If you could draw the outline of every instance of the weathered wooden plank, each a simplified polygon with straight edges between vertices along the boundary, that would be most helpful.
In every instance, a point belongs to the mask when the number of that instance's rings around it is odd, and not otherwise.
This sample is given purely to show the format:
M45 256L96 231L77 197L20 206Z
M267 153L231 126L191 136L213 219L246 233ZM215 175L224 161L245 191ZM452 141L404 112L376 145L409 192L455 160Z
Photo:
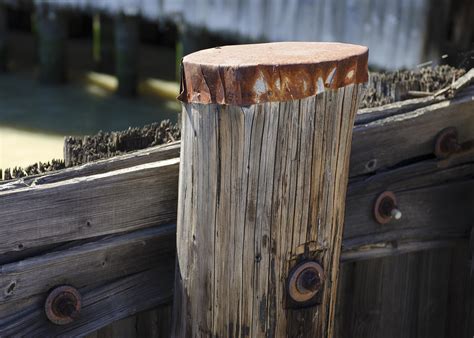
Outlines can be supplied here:
M43 303L44 299L37 303L29 306L11 316L0 318L0 336L76 336L91 333L107 325L145 310L170 302L172 296L173 272L173 264L163 262L162 266L155 264L155 268L118 279L104 285L83 288L79 290L82 295L83 306L79 318L74 322L65 326L54 325L47 321L44 315Z
M467 73L450 85L426 97L409 99L392 103L377 107L359 109L356 116L355 125L360 125L365 124L388 117L405 113L421 108L429 106L446 100L450 97L455 96L457 100L464 98L468 98L474 96L474 86L462 89L472 83L474 75L474 70L470 69Z
M454 238L465 235L467 222L461 222L452 227L448 227L430 211L430 203L445 203L447 206L433 212L445 214L443 220L452 220L462 214L471 212L468 199L463 199L458 203L448 203L451 198L457 198L469 193L470 182L465 187L461 182L454 186L449 184L439 188L432 187L438 183L470 176L473 170L473 164L466 164L442 170L437 169L437 162L429 160L372 176L362 180L355 180L349 185L345 232L345 257L349 260L349 250L359 246L380 243L372 249L383 255L417 249L414 242L425 239L424 246L438 245L433 240L438 240L447 234ZM387 189L396 191L403 190L402 197L406 196L408 205L415 218L406 217L390 226L381 226L374 222L372 212L373 201L380 192ZM15 232L14 240L23 243L26 235L36 234L35 222L31 223L31 217L43 206L42 201L50 195L47 189L39 193L34 200L27 194L22 205L27 207L19 210L19 205L15 205L17 213L12 212L12 217L25 228L24 232ZM169 192L166 209L150 203L147 211L150 218L160 219L162 210L166 210L169 222L175 222L176 212L168 208L176 206L176 195L172 198L173 187L177 185L176 180L166 180L159 183L160 190L152 194ZM54 246L46 245L0 255L0 261L11 261L36 254ZM401 237L411 242L406 244L404 249L401 242L396 247L384 237L387 233L392 235L391 240L401 233ZM124 205L125 211L130 209L129 195L123 194L114 198L115 204ZM97 180L96 197L108 194L107 184ZM149 187L145 184L135 186L137 196L149 193ZM124 222L110 225L113 232L125 231L121 227L130 225ZM352 258L375 254L375 252L360 253L352 252ZM50 221L55 222L54 218L42 220L47 230ZM375 232L383 235L377 239L366 236ZM1 222L0 227L12 231L6 223ZM79 231L75 238L88 237ZM0 211L7 212L5 205L0 205ZM137 160L133 157L124 160L123 166L130 160ZM67 212L58 210L58 216ZM83 214L78 212L76 216L80 219ZM99 210L103 213L110 213L106 210ZM47 239L37 238L45 243ZM52 209L63 207L55 205ZM174 166L175 176L178 169ZM142 208L147 206L142 201ZM83 170L93 171L87 167ZM45 184L40 184L33 187L39 187ZM147 154L142 160L148 159ZM428 187L421 190L418 187ZM417 213L419 207L422 213ZM129 214L127 219L134 216ZM237 162L242 161L236 157ZM435 228L437 232L430 231ZM378 241L382 239L383 245ZM416 204L411 202L416 199ZM76 215L71 215L73 220ZM45 176L45 182L49 181ZM433 193L438 191L439 195Z
M161 306L157 308L137 315L136 328L137 326L137 337L150 337L167 338L171 337L172 309L172 304L170 303Z
M416 289L412 287L412 283L418 284L416 279L419 262L418 254L385 258L381 261L367 261L356 263L355 277L353 281L354 285L354 292L352 300L352 307L345 309L347 315L351 316L351 325L349 331L352 337L414 337L410 330L417 327L411 323L416 320L415 291Z
M438 103L403 114L393 116L362 125L358 125L354 129L351 158L350 177L352 177L392 167L404 161L416 159L420 157L433 154L435 138L440 131L448 126L457 127L461 143L474 137L474 116L472 112L474 105L474 96L470 95Z
M343 264L342 268L349 280L339 285L339 292L347 296L344 302L338 304L338 337L441 337L465 337L470 321L466 316L466 274L453 265L466 266L465 253L466 244L462 244L458 249L431 250L393 257ZM459 254L456 258L451 254L463 247L464 257L460 260Z
M401 114L434 104L443 101L447 99L443 96L436 97L429 97L410 99L389 104L384 105L380 107L368 108L359 109L359 110L356 116L355 125L360 125L369 123L374 121L392 116Z
M464 236L466 229L466 222L457 223L452 227L447 227L439 218L435 217L431 211L430 203L445 203L447 206L433 212L445 214L443 220L451 220L462 214L472 212L468 205L469 199L463 199L458 203L448 203L451 198L457 198L469 193L470 182L464 188L462 183L456 184L457 188L451 185L435 188L431 186L447 181L470 176L473 170L473 164L466 164L442 170L437 169L437 162L429 160L375 175L363 180L355 180L349 185L345 232L346 259L349 255L348 250L357 246L377 243L377 238L359 237L377 232L385 234L392 232L392 239L401 233L401 237L410 240L411 244L407 249L414 250L413 242L423 239L428 240L440 239L447 234L455 237ZM406 224L406 217L390 226L380 226L373 221L372 210L373 201L380 192L387 189L396 191L404 190L401 194L407 198L409 207L415 218L409 218ZM31 223L32 216L28 216L28 207L33 214L40 208L36 204L45 205L40 202L50 195L47 191L39 193L36 199L31 199L27 194L22 205L27 205L26 209L18 209L19 205L15 206L19 212L12 214L16 221L27 229L23 232L15 232L14 239L20 243L25 241L24 236L32 233L36 234L35 222ZM19 252L12 252L0 256L0 260L9 261L34 254L46 250L48 246L43 247L39 246L29 250L24 248ZM372 247L383 254L402 252L401 244L395 247L389 240L384 246L379 243L377 247ZM167 208L162 208L167 212L167 216L170 222L174 222L177 213L168 208L176 205L176 197L172 198L168 194ZM161 181L159 193L168 191L172 193L177 181ZM130 208L127 193L115 197L115 203ZM148 207L149 217L160 219L161 207ZM96 196L107 195L107 190L102 183L98 183ZM143 190L143 184L134 188L143 191L136 191L137 197L148 192L148 186ZM114 232L125 231L119 225L129 225L125 223L111 226ZM0 227L9 230L8 224L1 222ZM77 238L88 237L79 232ZM7 211L4 205L0 205L0 210ZM57 214L61 215L66 212L59 210ZM421 186L429 186L421 190L417 189ZM415 204L409 202L419 198ZM77 218L82 217L82 213L78 213ZM437 229L437 232L431 232L430 229ZM429 246L436 243L424 243ZM44 223L48 230L49 223ZM439 191L439 196L433 193ZM54 205L52 209L60 207ZM422 212L418 214L418 207ZM359 257L357 253L352 257ZM174 172L177 176L177 167ZM411 229L405 232L406 227ZM43 239L43 244L48 240ZM124 160L124 166L128 160ZM83 170L94 170L87 168ZM107 210L100 210L107 213Z
M99 174L120 169L130 168L138 165L170 159L179 157L180 149L180 141L169 143L170 144L156 146L122 155L85 164L41 175L29 176L21 179L9 181L0 181L0 191L12 190L29 186L34 186L63 181L74 178Z
M376 222L373 215L373 207L377 194L372 193L347 196L346 225L344 236L344 249L347 255L347 250L363 250L377 245L397 248L394 243L408 241L415 239L420 240L444 240L456 238L466 238L472 224L471 220L474 218L474 210L471 205L474 198L474 179L456 182L441 185L395 191L399 207L403 215L400 220L392 220L389 224L381 225Z
M173 255L175 250L175 229L174 225L170 225L136 231L128 234L106 238L98 241L43 255L4 265L0 267L0 305L10 303L44 293L56 285L70 284L78 288L84 287L92 283L98 284L126 275L149 269L158 263L161 256L166 259Z
M137 336L137 315L131 316L117 321L89 335L87 338L133 338Z
M178 177L178 158L139 165L130 168L120 169L100 174L74 178L59 182L30 186L0 193L1 202L0 207L0 237L0 253L19 251L37 246L68 241L133 230L175 221Z
M415 336L422 338L446 337L446 329L449 309L448 307L450 275L451 269L451 258L452 250L448 249L432 250L422 253L419 266L417 271L419 275L419 284L415 296L418 306L416 315L417 320L416 323L417 328Z

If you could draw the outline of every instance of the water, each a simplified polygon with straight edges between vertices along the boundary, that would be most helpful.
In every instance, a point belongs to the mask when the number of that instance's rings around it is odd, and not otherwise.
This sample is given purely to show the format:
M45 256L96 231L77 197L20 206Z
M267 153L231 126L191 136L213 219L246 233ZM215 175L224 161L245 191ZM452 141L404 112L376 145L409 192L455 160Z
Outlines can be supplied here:
M0 75L0 168L20 165L24 166L39 161L47 161L53 158L62 158L62 143L65 135L77 135L94 134L100 130L109 131L126 129L130 126L140 126L165 119L176 120L178 106L176 102L161 100L155 97L142 97L135 99L126 99L118 97L112 93L93 85L70 84L62 86L42 86L33 77L19 74Z

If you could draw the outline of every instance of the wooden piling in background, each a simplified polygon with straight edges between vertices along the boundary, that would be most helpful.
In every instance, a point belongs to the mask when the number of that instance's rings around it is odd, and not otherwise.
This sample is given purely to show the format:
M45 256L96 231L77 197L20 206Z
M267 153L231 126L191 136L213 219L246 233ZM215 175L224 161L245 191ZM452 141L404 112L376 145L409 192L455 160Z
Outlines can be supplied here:
M118 87L117 91L120 96L131 97L137 95L138 75L139 43L139 17L122 14L115 17L115 70L118 81Z
M361 46L325 43L275 43L271 44L230 46L202 51L185 57L183 61L182 88L183 114L177 236L178 255L175 289L173 337L261 337L333 337L336 292L352 131L362 83L367 81L367 49Z
M65 82L66 78L66 48L67 28L65 15L61 10L46 2L42 3L37 3L35 16L36 14L39 54L38 52L39 72L39 79L42 83L53 84L59 84Z
M104 14L95 14L93 20L94 42L94 57L95 65L100 72L113 73L114 69L114 22L112 18Z
M7 12L5 6L1 5L0 6L0 72L2 72L6 71L7 67L7 16Z

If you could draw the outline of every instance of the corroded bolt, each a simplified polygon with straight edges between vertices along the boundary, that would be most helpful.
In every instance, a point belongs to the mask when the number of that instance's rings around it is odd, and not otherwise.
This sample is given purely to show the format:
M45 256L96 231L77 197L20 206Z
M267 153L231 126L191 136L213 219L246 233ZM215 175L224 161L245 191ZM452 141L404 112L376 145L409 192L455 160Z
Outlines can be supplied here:
M312 261L304 261L295 266L291 271L289 275L287 286L288 295L292 301L303 305L311 301L318 293L321 289L324 277L324 271L322 267L318 262Z
M391 221L392 219L399 220L402 218L402 213L398 207L397 201L394 193L390 191L385 191L377 197L374 207L374 216L376 220L379 224L385 224Z
M306 268L297 278L297 283L296 281L297 289L302 293L314 292L316 291L320 288L321 284L321 283L318 272L313 268Z
M45 311L48 318L53 324L62 325L69 324L79 317L82 303L81 296L78 291L78 290L71 286L63 285L65 286L58 286L51 291L48 296L45 303Z

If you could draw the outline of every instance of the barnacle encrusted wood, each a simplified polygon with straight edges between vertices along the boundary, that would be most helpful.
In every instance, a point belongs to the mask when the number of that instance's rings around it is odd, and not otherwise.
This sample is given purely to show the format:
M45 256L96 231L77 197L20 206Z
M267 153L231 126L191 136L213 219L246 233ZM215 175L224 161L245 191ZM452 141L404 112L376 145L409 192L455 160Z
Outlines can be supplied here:
M227 46L204 50L184 57L182 64L182 71L181 92L178 99L188 103L213 103L245 106L258 103L295 100L319 94L327 88L335 89L352 84L366 83L368 79L367 63L368 59L368 50L365 46L337 43L305 42L279 42L275 43Z

